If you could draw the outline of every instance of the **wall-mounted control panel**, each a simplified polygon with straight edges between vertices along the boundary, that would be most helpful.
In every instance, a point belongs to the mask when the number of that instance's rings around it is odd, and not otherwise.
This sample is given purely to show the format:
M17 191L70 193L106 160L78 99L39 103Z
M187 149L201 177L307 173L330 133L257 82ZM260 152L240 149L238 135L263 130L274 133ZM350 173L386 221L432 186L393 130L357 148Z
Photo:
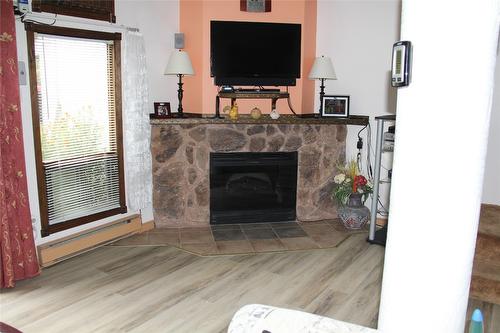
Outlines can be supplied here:
M393 87L397 87L408 86L411 80L411 72L412 50L412 46L411 42L407 41L399 41L393 45L392 64L392 68L391 83Z
M14 0L13 2L15 14L18 15L23 15L31 12L31 5L30 0Z

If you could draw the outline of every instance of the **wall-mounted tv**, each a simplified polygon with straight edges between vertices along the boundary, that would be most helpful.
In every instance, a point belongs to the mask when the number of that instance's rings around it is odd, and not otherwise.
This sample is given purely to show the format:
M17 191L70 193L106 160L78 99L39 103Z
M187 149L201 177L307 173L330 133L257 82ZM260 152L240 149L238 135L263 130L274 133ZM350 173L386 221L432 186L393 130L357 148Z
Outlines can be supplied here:
M297 78L300 78L301 53L301 24L275 23L216 21L211 21L210 39L211 49L211 74L216 85L289 86L295 86Z

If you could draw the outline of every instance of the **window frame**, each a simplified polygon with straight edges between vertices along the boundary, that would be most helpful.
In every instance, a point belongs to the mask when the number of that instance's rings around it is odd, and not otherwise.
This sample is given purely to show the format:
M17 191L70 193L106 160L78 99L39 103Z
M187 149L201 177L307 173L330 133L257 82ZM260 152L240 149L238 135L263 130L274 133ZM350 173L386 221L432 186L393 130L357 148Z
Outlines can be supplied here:
M114 33L86 30L26 23L25 28L27 35L28 56L30 81L31 104L37 178L41 226L41 236L45 237L55 233L99 220L111 216L127 212L125 193L123 147L121 72L121 33ZM51 225L49 224L48 215L48 201L46 193L46 177L43 165L40 129L40 116L38 99L35 48L35 33L40 33L60 36L99 40L113 41L114 54L115 112L116 137L118 164L119 193L120 207L82 217Z

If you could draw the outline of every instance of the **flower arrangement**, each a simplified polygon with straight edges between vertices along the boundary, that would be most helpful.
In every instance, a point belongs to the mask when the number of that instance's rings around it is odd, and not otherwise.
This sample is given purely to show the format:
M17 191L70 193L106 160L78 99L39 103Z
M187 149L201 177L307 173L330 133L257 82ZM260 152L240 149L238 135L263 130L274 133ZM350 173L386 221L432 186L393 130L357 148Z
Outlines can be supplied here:
M371 183L362 175L360 173L356 160L352 159L343 166L337 167L340 173L334 176L334 181L335 185L332 192L332 197L342 206L346 204L351 194L357 193L362 194L362 201L365 202L369 194L373 192Z

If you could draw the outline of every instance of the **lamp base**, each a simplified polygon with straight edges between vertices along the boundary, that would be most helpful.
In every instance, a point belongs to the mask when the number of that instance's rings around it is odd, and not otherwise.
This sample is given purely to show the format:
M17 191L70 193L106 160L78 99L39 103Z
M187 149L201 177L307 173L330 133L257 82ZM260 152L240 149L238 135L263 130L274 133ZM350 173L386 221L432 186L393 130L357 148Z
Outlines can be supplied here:
M225 119L225 117L220 115L221 114L216 114L213 116L207 118L210 119Z

